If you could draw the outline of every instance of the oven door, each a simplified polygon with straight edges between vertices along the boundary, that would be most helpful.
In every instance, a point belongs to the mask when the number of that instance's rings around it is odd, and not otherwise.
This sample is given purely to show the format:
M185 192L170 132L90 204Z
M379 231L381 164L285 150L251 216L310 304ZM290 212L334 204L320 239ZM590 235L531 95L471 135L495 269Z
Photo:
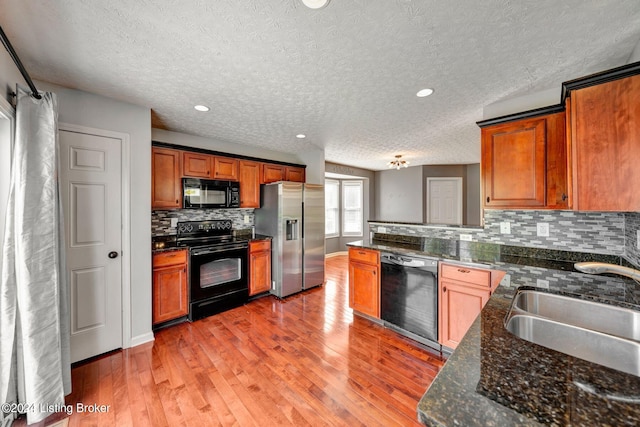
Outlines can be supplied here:
M191 302L195 302L238 292L248 292L248 271L247 264L248 252L246 244L240 244L232 247L218 248L199 248L191 250L190 263L190 278Z

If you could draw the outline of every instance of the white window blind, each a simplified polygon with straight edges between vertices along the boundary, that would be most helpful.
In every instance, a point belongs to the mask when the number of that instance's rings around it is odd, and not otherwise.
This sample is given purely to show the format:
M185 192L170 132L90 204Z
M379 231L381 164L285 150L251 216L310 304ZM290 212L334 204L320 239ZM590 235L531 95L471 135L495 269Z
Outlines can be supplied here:
M339 198L340 194L339 187L339 181L326 179L325 182L325 237L338 237L340 233L340 224L339 226L340 219Z
M343 227L342 232L342 236L362 236L363 232L363 181L343 181L342 184L343 219L342 224Z

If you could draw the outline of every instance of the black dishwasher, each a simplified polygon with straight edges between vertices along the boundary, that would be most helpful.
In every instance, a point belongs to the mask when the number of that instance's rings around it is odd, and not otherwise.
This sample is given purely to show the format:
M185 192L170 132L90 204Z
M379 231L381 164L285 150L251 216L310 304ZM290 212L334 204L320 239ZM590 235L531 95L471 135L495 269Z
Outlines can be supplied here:
M438 313L437 309L438 291L438 260L433 258L385 253L381 253L381 280L380 313L385 325L412 339L435 348L442 349L438 342Z

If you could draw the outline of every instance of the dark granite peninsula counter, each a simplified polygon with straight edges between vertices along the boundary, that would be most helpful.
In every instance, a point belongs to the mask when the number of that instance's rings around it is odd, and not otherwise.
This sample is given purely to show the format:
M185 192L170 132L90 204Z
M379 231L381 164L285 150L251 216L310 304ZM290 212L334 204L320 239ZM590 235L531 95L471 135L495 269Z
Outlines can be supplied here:
M370 245L357 242L349 245L393 252L433 256L443 260L477 264L507 272L500 285L418 404L417 412L419 421L430 426L536 426L543 425L566 426L628 426L640 424L640 378L543 347L518 338L505 329L504 322L516 289L522 286L538 286L552 292L640 310L640 292L636 283L616 276L592 276L575 271L572 263L582 261L598 261L616 264L628 264L619 257L451 240L376 234Z

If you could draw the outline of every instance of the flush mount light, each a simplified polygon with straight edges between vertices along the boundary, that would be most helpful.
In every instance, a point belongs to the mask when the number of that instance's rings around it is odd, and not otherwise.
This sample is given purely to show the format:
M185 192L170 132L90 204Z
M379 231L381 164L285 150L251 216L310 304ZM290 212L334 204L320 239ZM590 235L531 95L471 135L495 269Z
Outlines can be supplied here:
M306 135L304 134L298 134L297 133L296 138L301 139L307 138L306 137Z
M393 160L388 163L388 168L395 168L398 170L402 167L407 168L409 164L409 162L408 161L400 160L402 156L400 155L396 155L394 160Z
M434 90L430 88L426 88L417 92L416 96L421 97L426 97L430 95L434 92Z
M302 3L307 7L311 9L319 9L323 8L327 6L330 0L302 0Z
M210 110L210 108L204 105L195 105L194 107L197 111L206 112Z

